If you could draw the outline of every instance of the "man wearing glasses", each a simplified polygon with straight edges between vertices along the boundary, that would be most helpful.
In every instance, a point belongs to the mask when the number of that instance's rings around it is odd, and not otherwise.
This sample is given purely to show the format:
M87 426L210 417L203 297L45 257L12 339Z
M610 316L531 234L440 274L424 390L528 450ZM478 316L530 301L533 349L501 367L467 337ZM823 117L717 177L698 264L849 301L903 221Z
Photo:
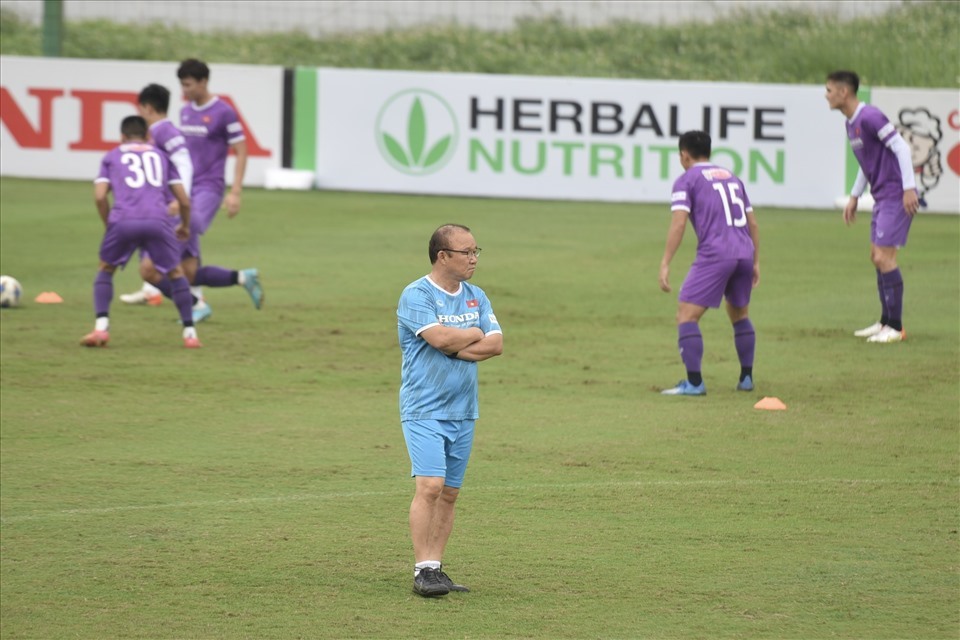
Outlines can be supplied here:
M469 228L454 223L438 227L431 237L428 252L432 267L431 272L407 286L400 297L397 311L399 340L402 352L400 400L401 423L416 483L409 519L415 558L413 590L423 597L441 596L453 591L469 591L466 587L453 582L442 568L442 556L453 525L455 503L461 487L472 446L475 422L478 418L478 362L500 355L503 347L502 331L486 294L479 287L466 283L474 275L480 251Z

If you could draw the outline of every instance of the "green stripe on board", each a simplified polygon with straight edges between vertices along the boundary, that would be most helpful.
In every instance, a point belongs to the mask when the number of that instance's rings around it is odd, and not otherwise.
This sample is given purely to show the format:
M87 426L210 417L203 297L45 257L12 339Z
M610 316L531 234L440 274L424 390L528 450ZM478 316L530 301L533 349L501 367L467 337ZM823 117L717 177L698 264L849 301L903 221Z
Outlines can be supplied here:
M294 122L293 145L293 169L316 170L316 135L317 113L317 68L297 67L295 71L294 86Z
M859 165L857 160L853 153L852 149L849 144L846 147L846 188L845 195L849 195L858 173ZM857 96L860 101L869 104L871 97L871 91L870 87L861 87L858 91Z

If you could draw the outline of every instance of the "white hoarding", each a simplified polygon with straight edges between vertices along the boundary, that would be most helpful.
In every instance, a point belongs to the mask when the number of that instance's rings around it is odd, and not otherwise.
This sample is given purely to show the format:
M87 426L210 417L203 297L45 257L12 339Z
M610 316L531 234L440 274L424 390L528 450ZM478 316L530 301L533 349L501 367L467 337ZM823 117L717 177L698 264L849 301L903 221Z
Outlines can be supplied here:
M960 214L960 110L960 93L954 90L871 88L870 102L881 110L898 129L911 148L919 193L927 203L927 211Z
M829 208L844 190L846 142L841 119L827 108L823 86L773 85L619 80L325 69L318 72L317 178L320 188L397 192L554 199L654 202L668 202L672 183L681 172L676 146L678 134L691 129L707 129L713 139L715 161L739 174L756 206Z
M60 179L93 179L98 172L100 160L106 151L119 143L119 129L122 118L136 113L136 96L146 84L157 83L167 87L176 98L170 108L171 121L179 124L180 92L177 74L178 62L133 62L51 58L33 58L2 56L0 60L0 175ZM281 166L283 78L283 67L212 64L209 85L211 92L232 104L237 109L246 130L249 157L244 185L263 185L266 169ZM233 181L234 161L232 155L225 170L228 183Z

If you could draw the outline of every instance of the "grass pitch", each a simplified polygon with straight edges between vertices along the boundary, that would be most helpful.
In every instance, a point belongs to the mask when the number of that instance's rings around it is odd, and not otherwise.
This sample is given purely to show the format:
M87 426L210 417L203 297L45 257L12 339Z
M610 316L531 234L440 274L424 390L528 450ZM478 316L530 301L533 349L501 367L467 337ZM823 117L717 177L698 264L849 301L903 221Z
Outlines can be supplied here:
M25 285L27 303L0 315L2 585L0 631L3 638L701 638L956 638L960 624L958 556L958 438L960 434L960 226L956 217L920 216L903 255L907 343L869 346L850 334L878 316L874 271L868 260L868 217L845 229L838 213L758 209L762 241L762 277L751 310L758 334L755 394L734 392L738 367L729 324L721 310L704 317L706 398L668 398L654 392L682 378L674 324L676 297L657 290L657 269L669 220L668 207L247 190L239 218L220 217L203 243L207 263L261 269L268 301L257 313L241 289L206 290L215 315L199 327L204 350L182 350L174 309L113 306L110 348L85 351L76 342L92 325L92 284L101 229L85 182L0 181L0 269ZM445 564L473 592L424 601L410 592L412 555L405 519L413 487L397 414L399 365L394 306L403 286L428 271L427 240L435 226L450 221L471 225L484 252L474 281L487 291L505 330L505 354L481 366L481 421ZM672 269L676 289L694 253L691 229ZM758 412L751 407L762 396L779 396L787 412ZM116 276L117 294L139 286L133 268ZM63 305L35 305L36 293L53 290L64 296Z

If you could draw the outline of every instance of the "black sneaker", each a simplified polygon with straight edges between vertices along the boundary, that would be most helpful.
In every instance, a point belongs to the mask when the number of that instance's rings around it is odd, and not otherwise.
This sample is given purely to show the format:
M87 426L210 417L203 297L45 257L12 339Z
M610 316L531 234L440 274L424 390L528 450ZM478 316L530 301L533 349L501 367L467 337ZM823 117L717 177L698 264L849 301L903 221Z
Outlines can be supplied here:
M413 587L413 591L421 596L428 597L442 596L448 594L450 589L440 578L441 573L438 569L428 568L422 568L414 579Z
M450 592L468 592L471 590L467 587L453 582L451 578L441 568L437 573L440 582L447 587Z

